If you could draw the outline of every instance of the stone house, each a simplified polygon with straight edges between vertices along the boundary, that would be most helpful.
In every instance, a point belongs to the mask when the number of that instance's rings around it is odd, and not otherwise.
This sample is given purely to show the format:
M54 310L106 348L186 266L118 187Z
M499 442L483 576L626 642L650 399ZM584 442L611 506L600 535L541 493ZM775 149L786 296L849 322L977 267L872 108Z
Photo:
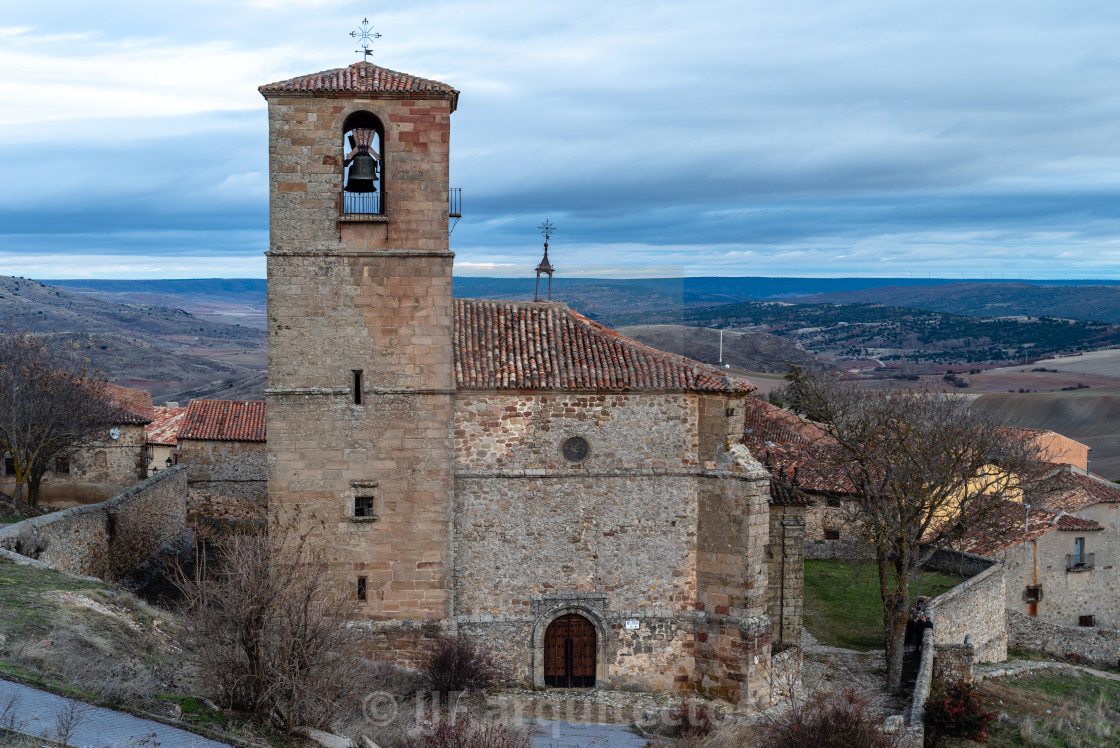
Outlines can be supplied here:
M196 400L190 402L181 418L176 435L175 461L188 467L187 515L213 519L243 521L264 521L266 513L267 491L265 401Z
M1092 626L1106 628L1120 628L1120 532L1094 521L1060 511L1032 507L1006 500L996 513L970 532L958 546L959 550L1001 561L1005 568L1007 608L1047 622L1067 626Z
M59 459L43 477L39 500L44 504L61 507L100 502L116 495L146 477L147 473L145 428L155 415L150 392L107 384L107 394L117 409L117 417L105 428L104 433L66 459ZM11 493L14 487L14 472L10 458L5 457L0 482L0 491Z
M432 630L454 631L490 642L519 680L540 686L586 686L699 691L734 701L766 701L772 625L768 612L767 563L769 477L742 443L743 403L753 385L716 369L633 342L559 304L452 300L448 235L450 118L460 94L450 86L362 63L260 87L269 107L270 194L268 424L268 511L279 522L318 523L336 583L351 586L374 655L414 664Z

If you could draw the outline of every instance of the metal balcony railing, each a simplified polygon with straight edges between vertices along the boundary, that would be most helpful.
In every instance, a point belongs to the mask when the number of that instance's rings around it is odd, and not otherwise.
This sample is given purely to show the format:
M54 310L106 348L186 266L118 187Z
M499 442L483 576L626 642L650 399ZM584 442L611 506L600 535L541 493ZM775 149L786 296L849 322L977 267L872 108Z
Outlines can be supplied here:
M382 209L381 192L359 193L343 192L343 213L354 215L381 215Z
M449 188L449 217L454 218L461 218L462 214L461 209L461 188Z
M1067 554L1067 571L1083 571L1092 570L1095 566L1095 553L1084 553L1082 554Z

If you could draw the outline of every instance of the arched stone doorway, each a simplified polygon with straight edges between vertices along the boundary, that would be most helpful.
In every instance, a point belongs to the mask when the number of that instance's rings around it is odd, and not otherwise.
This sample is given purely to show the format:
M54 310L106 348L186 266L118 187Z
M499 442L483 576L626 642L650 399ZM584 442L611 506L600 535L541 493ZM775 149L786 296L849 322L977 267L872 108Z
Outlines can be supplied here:
M551 687L575 688L594 687L596 682L597 660L597 635L594 625L582 615L572 613L557 617L549 625L544 634L544 684Z

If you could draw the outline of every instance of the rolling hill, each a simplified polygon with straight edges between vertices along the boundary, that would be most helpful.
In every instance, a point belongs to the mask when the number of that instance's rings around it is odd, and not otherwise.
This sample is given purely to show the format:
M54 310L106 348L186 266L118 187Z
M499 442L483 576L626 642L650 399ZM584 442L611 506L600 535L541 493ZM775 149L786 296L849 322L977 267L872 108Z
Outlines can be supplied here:
M764 333L749 333L726 331L723 336L723 362L745 371L786 374L786 363L804 367L809 372L834 368L805 350L797 343L788 339ZM686 356L705 363L716 364L720 361L720 330L673 325L643 325L616 328L620 333L652 347Z

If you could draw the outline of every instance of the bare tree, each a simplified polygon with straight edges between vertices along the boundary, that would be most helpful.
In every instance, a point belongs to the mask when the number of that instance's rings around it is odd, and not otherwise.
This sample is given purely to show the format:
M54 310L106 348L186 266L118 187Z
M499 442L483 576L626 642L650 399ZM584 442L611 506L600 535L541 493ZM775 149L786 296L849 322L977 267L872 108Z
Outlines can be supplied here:
M196 641L195 652L203 679L212 685L216 699L225 706L248 712L285 730L308 726L327 730L341 703L354 695L364 664L359 655L360 631L347 622L356 600L328 576L326 559L321 549L312 543L310 534L299 534L275 521L265 534L228 534L217 539L217 556L208 569L203 552L192 575L178 568L175 575Z
M834 480L836 491L851 499L845 505L850 533L867 547L877 566L886 644L887 682L892 689L901 687L904 634L908 619L911 581L939 550L950 546L974 528L983 526L1003 504L1003 497L1015 498L1031 479L1040 458L1037 443L1025 432L1005 427L994 413L970 410L967 398L926 387L863 389L855 382L828 375L805 375L793 371L782 397L791 407L817 423L825 433L811 448L816 470Z
M38 502L40 484L47 469L58 459L66 459L89 442L112 422L118 410L107 395L105 378L83 366L76 356L50 346L40 337L26 331L0 329L0 457L5 453L12 460L15 476L14 501L23 500L25 486L27 490L26 502L34 507Z

